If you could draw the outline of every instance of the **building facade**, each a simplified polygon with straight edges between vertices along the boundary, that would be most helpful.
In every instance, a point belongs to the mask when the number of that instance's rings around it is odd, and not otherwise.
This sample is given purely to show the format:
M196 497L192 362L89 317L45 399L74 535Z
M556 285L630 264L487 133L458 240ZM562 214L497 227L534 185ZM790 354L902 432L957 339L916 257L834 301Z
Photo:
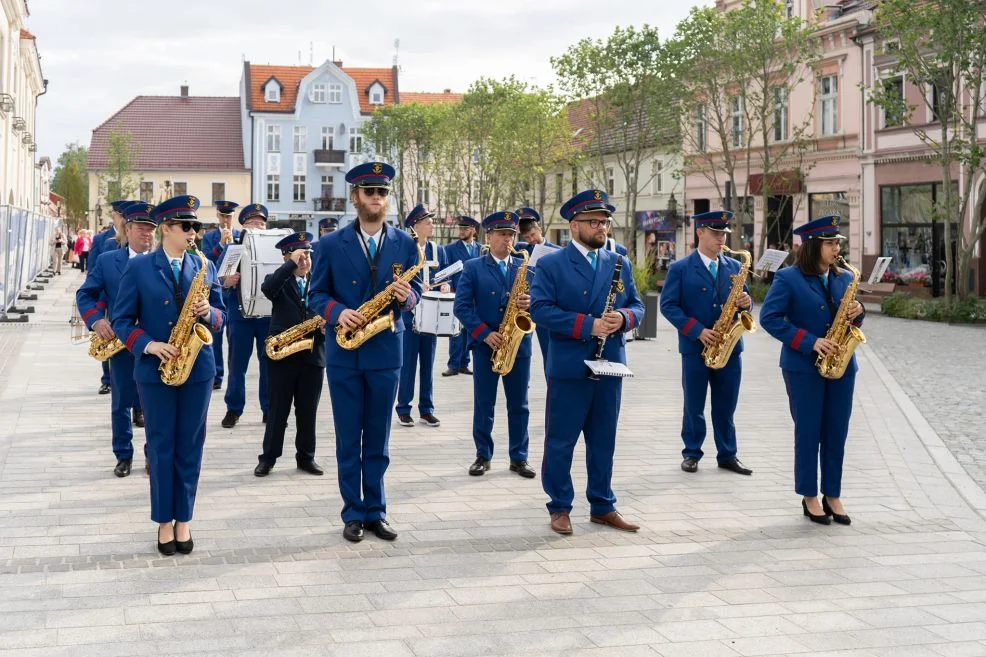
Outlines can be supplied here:
M29 13L25 0L0 0L0 109L0 203L32 210L37 206L35 156L37 150L36 137L36 108L38 97L45 92L47 81L43 77L35 37L25 28Z

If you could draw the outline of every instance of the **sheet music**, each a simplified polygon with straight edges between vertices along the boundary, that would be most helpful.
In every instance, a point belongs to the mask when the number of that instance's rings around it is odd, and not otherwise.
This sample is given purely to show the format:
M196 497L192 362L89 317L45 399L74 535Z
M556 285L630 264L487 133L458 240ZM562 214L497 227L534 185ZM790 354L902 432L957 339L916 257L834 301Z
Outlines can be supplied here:
M245 248L243 244L229 244L226 248L224 255L217 268L217 276L221 278L236 273Z
M624 378L631 378L635 375L624 363L612 362L605 360L584 360L585 363L593 374L597 376L614 376Z
M441 270L434 275L431 283L436 284L462 271L464 265L463 261L457 261L457 262Z
M887 256L878 258L867 282L869 284L875 284L881 282L883 276L889 267L893 257Z
M535 246L528 262L528 267L532 267L536 266L536 262L542 257L547 254L562 248L562 247L555 245L549 245L543 243L535 245Z
M767 249L762 255L755 268L756 271L767 271L776 272L788 257L788 252L774 249Z

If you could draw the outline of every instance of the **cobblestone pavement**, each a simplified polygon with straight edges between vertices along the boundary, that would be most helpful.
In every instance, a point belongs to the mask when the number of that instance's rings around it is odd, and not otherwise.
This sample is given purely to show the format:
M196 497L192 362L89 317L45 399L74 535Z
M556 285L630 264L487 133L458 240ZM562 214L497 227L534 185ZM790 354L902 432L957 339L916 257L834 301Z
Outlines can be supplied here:
M986 366L986 326L963 326L904 320L872 314L866 321L866 333L870 346L965 469L980 486L986 488Z
M792 488L792 428L777 362L778 345L761 331L748 341L738 421L741 457L756 473L749 478L716 469L707 458L694 476L680 472L680 370L672 330L662 322L658 340L629 345L635 379L626 382L614 479L620 510L644 526L639 534L624 534L589 524L585 500L576 499L573 537L551 534L540 484L508 473L501 405L494 469L482 478L465 474L472 459L470 378L435 378L440 429L394 427L388 485L391 520L402 536L392 545L371 538L355 546L342 540L331 431L322 428L316 457L328 472L321 479L297 472L286 458L263 481L251 476L263 433L258 410L250 406L235 430L221 430L222 395L213 395L206 453L193 530L196 546L192 556L161 558L155 551L146 477L114 478L109 443L109 398L97 396L99 367L67 339L74 270L43 291L0 393L0 650L3 657L190 655L219 657L398 656L675 657L785 655L860 657L986 655L986 496L959 465L872 348L863 347L846 467L845 499L853 525L822 527L805 521ZM545 382L537 362L531 388L531 461L540 462ZM574 475L578 491L585 485L584 460L579 452ZM326 394L318 415L324 428L332 425ZM256 390L255 370L248 379L248 390Z

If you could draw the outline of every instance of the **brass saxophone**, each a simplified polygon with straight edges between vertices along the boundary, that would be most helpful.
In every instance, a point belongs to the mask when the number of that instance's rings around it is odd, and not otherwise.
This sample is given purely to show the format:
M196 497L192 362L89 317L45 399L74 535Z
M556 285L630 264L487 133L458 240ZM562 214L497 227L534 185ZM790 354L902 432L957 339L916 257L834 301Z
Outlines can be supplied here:
M98 361L103 362L107 360L115 355L126 347L116 336L108 340L102 339L93 331L90 341L88 355Z
M343 349L352 350L362 346L365 342L386 329L395 332L394 315L392 310L382 314L395 301L394 290L395 280L383 290L360 306L357 310L367 321L363 326L354 330L348 330L340 325L336 327L336 342ZM399 280L409 283L414 277L426 264L425 254L422 246L416 242L419 259L417 264L400 275Z
M491 360L492 364L492 371L504 376L512 370L519 348L524 337L534 331L536 326L528 312L519 309L517 304L520 296L528 293L529 285L526 280L529 255L526 250L519 251L511 249L512 254L521 256L523 260L521 267L516 276L508 300L506 310L498 330L503 339L500 347L494 349Z
M860 277L860 272L839 256L839 266L848 270L854 276L842 298L837 313L825 338L838 344L839 349L835 355L827 357L819 354L816 360L816 367L823 378L830 379L840 379L844 374L858 345L867 342L864 333L848 319L848 311L855 301Z
M166 362L161 363L158 370L164 385L179 386L186 382L201 348L212 344L213 338L211 333L204 324L199 323L198 318L194 313L193 308L197 301L209 299L210 285L205 280L208 269L208 262L202 252L195 249L193 240L189 240L189 252L198 255L200 259L200 269L194 278L176 323L171 332L168 343L179 350L178 356Z
M721 335L721 341L711 346L705 346L702 351L702 356L707 367L711 369L720 369L726 366L739 340L745 332L755 332L757 328L753 317L747 310L741 310L734 321L734 317L739 309L737 303L744 290L744 286L752 266L752 255L747 251L730 249L724 246L722 251L737 255L741 261L740 272L731 276L732 285L728 296L722 307L720 315L712 329Z
M310 334L321 329L326 322L323 318L316 316L296 324L276 335L269 336L265 342L265 352L268 358L275 360L280 360L302 351L313 351L315 337L305 338Z

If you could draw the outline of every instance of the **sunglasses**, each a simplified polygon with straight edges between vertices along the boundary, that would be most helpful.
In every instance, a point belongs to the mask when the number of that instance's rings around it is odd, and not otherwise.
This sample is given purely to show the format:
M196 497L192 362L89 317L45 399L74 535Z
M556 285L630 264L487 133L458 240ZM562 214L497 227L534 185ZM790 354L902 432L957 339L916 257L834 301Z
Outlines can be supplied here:
M179 222L169 222L169 225L180 226L183 232L188 232L192 231L197 232L202 229L202 224L200 222L186 221Z
M577 219L579 220L572 220L577 223L586 224L592 228L597 229L601 227L609 228L612 224L612 219Z
M364 187L360 188L365 195L372 198L375 194L385 198L389 195L390 190L386 188Z

